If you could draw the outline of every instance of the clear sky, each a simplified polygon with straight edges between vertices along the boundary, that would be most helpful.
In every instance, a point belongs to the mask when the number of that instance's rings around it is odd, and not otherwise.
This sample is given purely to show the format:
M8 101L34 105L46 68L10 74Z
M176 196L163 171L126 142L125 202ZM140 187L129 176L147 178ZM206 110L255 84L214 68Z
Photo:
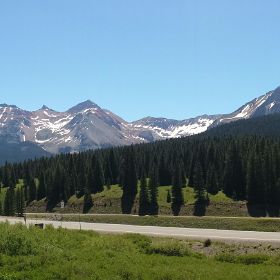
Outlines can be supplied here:
M164 116L170 118L182 119L206 113L209 114L230 112L246 102L280 85L280 28L279 22L280 0L109 0L1 0L0 5L0 103L14 104L25 109L36 110L44 104L56 110L65 110L79 102L89 99L129 120L135 120L145 116Z

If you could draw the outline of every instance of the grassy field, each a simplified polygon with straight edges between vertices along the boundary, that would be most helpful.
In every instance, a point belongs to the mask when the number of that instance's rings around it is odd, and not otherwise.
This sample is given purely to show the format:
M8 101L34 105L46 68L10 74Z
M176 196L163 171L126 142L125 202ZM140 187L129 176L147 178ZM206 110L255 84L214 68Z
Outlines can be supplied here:
M212 216L249 216L245 202L234 201L226 196L221 192L216 195L209 195L210 203L206 210L205 215ZM121 214L121 202L122 190L116 184L109 189L105 189L103 192L93 195L93 199L94 205L89 213L110 214ZM167 192L171 190L171 186L163 186L159 188L158 202L159 204L159 215L172 215L170 203L167 203ZM186 215L190 216L194 214L194 206L195 200L193 188L186 187L183 191L185 203L181 210L180 215ZM58 207L54 208L54 212L61 212L70 213L81 212L83 208L83 197L79 198L72 196L69 200L64 210L62 210ZM27 209L27 212L45 212L46 206L45 201L38 201L30 204ZM132 210L132 214L138 214L139 197L137 196Z
M85 215L67 214L47 214L44 213L40 214L28 214L28 218L39 219L45 219L69 221L78 221L98 223L123 224L140 225L148 225L170 227L202 228L216 229L233 230L257 231L274 232L280 232L280 219L266 218L251 218L239 217L235 218L225 217L183 217L161 216L149 216L141 217L129 215L95 215L89 214Z
M151 238L138 235L122 235L118 236L102 235L91 232L74 232L60 229L56 230L49 228L42 230L35 228L26 229L23 225L11 226L7 224L0 224L0 279L11 280L67 280L81 279L88 280L201 280L207 279L218 280L245 280L249 279L260 280L274 280L279 279L280 271L280 248L271 246L258 244L243 246L232 244L225 245L220 243L180 241L169 239Z

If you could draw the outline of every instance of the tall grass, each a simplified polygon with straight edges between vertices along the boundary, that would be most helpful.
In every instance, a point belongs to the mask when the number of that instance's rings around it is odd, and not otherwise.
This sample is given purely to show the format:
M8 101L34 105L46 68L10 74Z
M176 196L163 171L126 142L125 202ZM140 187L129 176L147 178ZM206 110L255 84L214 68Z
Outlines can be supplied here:
M255 279L279 279L280 271L279 263L274 262L277 258L272 258L268 256L256 256L234 258L229 256L208 257L195 253L188 247L187 242L164 239L159 239L136 235L121 235L117 236L101 235L91 232L59 230L48 227L44 230L33 227L28 229L20 225L13 226L6 224L0 224L0 280L72 280L76 279L91 280L176 280L231 279L238 280Z

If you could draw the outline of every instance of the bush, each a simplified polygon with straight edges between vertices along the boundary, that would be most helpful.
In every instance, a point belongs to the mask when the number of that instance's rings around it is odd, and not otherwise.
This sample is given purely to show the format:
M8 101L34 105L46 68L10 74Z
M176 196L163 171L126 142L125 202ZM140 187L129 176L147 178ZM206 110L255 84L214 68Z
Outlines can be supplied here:
M209 239L208 239L206 240L205 240L203 244L205 248L206 247L210 247L212 243L213 242Z
M27 229L22 225L7 226L6 224L2 224L0 227L1 232L0 247L0 253L5 254L11 256L22 256L31 255L35 254L36 244L34 240L32 240L31 236Z
M191 255L190 251L184 246L178 242L169 242L171 241L167 242L151 245L149 249L148 248L147 253L152 254L157 254L167 256L179 256L177 257L189 256Z
M254 265L261 264L267 261L268 259L268 257L263 255L254 254L252 255L243 255L238 257L238 262L247 265Z
M216 260L221 262L234 263L236 262L236 257L234 255L227 253L222 253L224 254L220 254L215 257Z
M261 264L267 261L268 259L268 257L266 256L257 254L245 255L233 256L235 255L231 254L227 253L229 254L223 254L216 256L216 260L223 262L234 263L238 263L248 265L254 265Z
M0 251L5 254L8 255L12 256L27 255L31 255L34 253L34 249L32 245L32 242L23 235L15 234L11 232L10 233L10 234L6 236L1 240L0 247Z
M130 240L142 251L147 251L150 247L152 242L150 238L146 236L137 234L129 234L125 236Z

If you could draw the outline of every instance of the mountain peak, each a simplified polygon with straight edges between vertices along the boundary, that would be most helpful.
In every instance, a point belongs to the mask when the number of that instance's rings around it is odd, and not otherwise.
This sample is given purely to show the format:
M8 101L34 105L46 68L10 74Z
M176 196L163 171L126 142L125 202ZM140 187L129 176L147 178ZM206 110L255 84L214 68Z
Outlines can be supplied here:
M41 108L41 110L50 110L50 108L45 105L44 104Z
M4 103L2 103L1 105L0 103L0 107L6 107L15 108L19 108L15 105L12 105Z
M84 110L93 108L100 109L101 109L98 105L90 100L86 100L86 101L80 103L73 107L68 110L68 112L72 113L75 112L79 112Z

